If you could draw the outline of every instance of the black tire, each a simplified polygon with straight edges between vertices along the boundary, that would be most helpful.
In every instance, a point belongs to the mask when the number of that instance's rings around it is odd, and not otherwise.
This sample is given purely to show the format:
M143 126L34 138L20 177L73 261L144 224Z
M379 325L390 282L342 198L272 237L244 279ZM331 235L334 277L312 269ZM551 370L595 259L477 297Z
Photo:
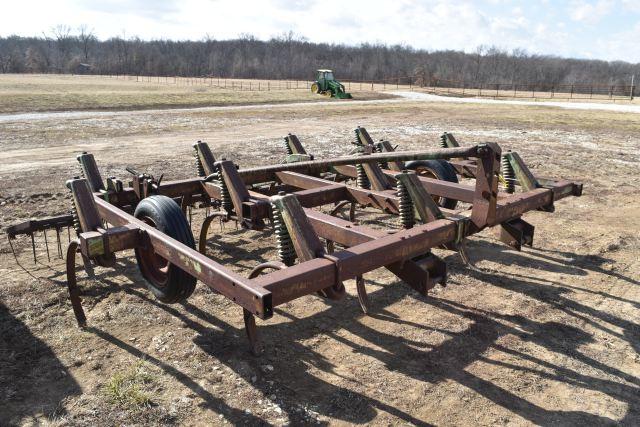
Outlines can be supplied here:
M146 280L148 289L152 292L157 299L164 303L175 303L184 301L193 293L197 280L188 273L172 264L155 253L152 248L137 248L135 251L137 260L141 273ZM191 248L195 249L195 244L193 234L185 216L180 207L175 201L168 197L159 195L153 195L142 200L135 209L134 216L169 236Z
M458 178L454 167L447 161L442 159L441 159L436 160L418 160L406 162L405 167L408 169L416 171L419 175L421 170L425 176L433 177L437 179L454 183L459 183ZM434 199L439 206L448 209L455 209L458 200L435 196Z

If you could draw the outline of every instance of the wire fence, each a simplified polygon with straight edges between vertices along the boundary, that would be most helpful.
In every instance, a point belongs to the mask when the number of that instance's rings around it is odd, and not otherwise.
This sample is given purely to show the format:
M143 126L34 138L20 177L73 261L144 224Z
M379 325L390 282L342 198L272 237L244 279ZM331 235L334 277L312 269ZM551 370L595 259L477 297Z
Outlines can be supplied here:
M453 96L501 98L557 99L569 99L632 100L635 95L635 85L582 84L559 84L537 83L524 84L520 83L481 83L471 84L459 81L432 79L426 87L427 91L436 94Z
M347 91L417 90L439 95L466 97L543 99L576 100L633 100L637 90L636 85L575 84L533 83L474 83L434 78L429 79L420 74L365 80L340 80ZM213 76L187 77L171 76L113 75L90 75L97 77L105 77L129 81L142 82L180 86L207 86L221 89L247 91L310 90L313 81L309 80L248 79Z
M167 76L151 76L114 74L112 75L103 75L97 77L106 77L114 79L137 82L173 85L182 87L187 86L205 86L222 89L245 91L265 91L288 90L309 90L313 81L299 80L278 80L227 78L211 76L191 77Z

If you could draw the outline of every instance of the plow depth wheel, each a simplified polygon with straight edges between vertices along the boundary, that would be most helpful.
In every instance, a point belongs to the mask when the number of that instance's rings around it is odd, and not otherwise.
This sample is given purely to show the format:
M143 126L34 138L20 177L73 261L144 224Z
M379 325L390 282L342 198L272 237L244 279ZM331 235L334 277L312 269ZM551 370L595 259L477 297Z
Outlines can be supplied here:
M406 168L415 171L417 175L424 177L456 183L459 183L455 170L448 161L439 159L441 160L421 160L411 161L406 163ZM447 209L455 209L458 200L432 195L432 199L440 206Z
M137 261L142 275L147 280L147 286L157 299L165 303L177 303L185 300L193 293L197 280L188 273L172 264L155 252L152 246L135 249ZM179 205L169 197L155 195L143 199L136 208L134 216L183 244L195 249L195 242L187 220Z

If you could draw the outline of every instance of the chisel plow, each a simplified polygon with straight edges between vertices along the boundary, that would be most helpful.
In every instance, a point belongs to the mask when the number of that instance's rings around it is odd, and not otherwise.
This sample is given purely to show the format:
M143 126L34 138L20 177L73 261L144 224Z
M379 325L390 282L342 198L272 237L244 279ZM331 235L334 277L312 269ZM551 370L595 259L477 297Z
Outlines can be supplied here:
M66 182L72 194L74 208L70 215L22 222L7 229L10 241L20 235L30 236L35 251L34 234L55 229L60 253L60 230L70 226L74 231L66 250L66 271L71 304L79 326L87 325L76 277L76 254L80 253L89 275L93 266L116 267L116 254L133 248L137 263L151 293L165 304L187 300L198 281L242 307L246 330L253 352L259 349L255 318L267 319L273 316L275 307L311 294L338 301L345 296L344 280L355 279L358 299L364 313L370 312L365 274L383 266L423 296L437 284L446 285L447 265L430 250L436 248L458 251L466 261L465 238L489 227L498 227L500 240L514 248L533 244L534 226L521 219L524 213L534 210L553 212L556 201L569 196L581 196L582 184L535 177L515 151L504 153L496 143L460 146L451 134L443 134L441 148L415 151L398 151L387 141L374 142L365 128L356 128L353 151L346 156L318 160L308 153L295 135L285 136L286 159L282 164L243 168L224 158L216 160L208 145L199 141L194 145L197 177L172 182L127 167L132 176L127 185L113 176L104 181L93 155L86 153L77 156L83 174ZM277 259L257 263L247 278L206 255L209 228L214 221L234 221L244 230L273 230L273 244L277 249ZM360 224L357 217L365 212L379 211L386 228ZM205 218L194 237L193 208L202 209Z

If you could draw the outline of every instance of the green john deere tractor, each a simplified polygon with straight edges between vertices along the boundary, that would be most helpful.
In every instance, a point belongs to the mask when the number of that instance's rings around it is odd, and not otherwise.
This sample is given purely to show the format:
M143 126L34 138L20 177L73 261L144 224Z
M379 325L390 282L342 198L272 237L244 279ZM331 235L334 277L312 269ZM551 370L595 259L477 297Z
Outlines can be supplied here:
M333 97L341 99L351 99L352 97L350 93L345 92L345 86L334 78L332 70L324 69L320 69L316 71L316 79L311 86L311 91L316 94L321 94L329 97Z

